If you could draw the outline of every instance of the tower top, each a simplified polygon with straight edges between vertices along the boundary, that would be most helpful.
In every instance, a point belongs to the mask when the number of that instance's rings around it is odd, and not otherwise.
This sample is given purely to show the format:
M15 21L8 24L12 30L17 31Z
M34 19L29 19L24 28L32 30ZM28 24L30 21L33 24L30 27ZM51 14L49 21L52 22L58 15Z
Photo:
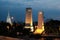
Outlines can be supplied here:
M39 14L43 14L43 12L41 11L39 11Z
M28 9L33 9L31 8L25 8Z
M9 10L8 12L8 17L10 17Z
M26 11L31 11L33 9L31 8L26 8Z

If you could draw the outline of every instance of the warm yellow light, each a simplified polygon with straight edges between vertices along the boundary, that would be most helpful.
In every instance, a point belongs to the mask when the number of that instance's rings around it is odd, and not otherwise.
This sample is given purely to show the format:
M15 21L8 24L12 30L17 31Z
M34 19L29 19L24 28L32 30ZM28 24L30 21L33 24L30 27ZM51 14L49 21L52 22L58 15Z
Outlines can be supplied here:
M41 34L44 30L44 26L42 26L42 29L38 28L35 30L34 34Z
M44 30L44 24L42 27L42 30Z
M40 29L36 29L34 33L35 34L40 34L45 30Z

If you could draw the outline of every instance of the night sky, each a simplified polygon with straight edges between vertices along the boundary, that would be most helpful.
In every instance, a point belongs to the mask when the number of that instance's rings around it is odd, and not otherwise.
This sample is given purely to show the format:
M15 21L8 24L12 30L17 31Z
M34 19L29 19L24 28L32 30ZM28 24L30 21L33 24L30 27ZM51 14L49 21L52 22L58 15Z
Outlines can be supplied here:
M38 11L42 10L44 12L44 16L45 18L43 19L51 19L60 20L60 0L0 0L0 21L6 21L7 16L8 12L9 11L11 18L13 15L14 19L12 20L19 21L24 21L25 19L26 8L29 7L31 7L32 8L33 18L34 21L37 21L38 17L37 19L38 13Z

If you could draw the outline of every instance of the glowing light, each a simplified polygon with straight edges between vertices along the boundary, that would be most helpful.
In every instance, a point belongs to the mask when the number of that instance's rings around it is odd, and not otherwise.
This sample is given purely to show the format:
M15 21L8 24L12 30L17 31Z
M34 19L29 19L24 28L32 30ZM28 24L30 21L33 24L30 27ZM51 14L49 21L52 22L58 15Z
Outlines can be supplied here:
M11 19L14 19L14 17L11 17Z
M42 14L42 12L39 12L39 14Z
M39 29L35 29L37 30L33 33L36 34L40 34L45 30Z
M30 12L31 12L31 10L27 10Z
M9 26L7 26L8 31L9 30Z
M40 29L37 25L37 28L34 33L35 34L41 34L44 30L44 24L42 22L42 28Z
M38 28L35 30L34 34L41 34L44 30L44 26L42 26L42 29Z
M34 31L32 26L31 28L31 32L33 32Z

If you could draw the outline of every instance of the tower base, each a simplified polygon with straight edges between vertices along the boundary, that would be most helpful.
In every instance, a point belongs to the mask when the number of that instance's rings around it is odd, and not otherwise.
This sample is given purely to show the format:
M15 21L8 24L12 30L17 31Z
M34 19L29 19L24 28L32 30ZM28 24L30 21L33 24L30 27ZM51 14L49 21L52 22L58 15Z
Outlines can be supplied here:
M39 29L39 28L35 30L34 34L41 34L44 30L43 29Z

